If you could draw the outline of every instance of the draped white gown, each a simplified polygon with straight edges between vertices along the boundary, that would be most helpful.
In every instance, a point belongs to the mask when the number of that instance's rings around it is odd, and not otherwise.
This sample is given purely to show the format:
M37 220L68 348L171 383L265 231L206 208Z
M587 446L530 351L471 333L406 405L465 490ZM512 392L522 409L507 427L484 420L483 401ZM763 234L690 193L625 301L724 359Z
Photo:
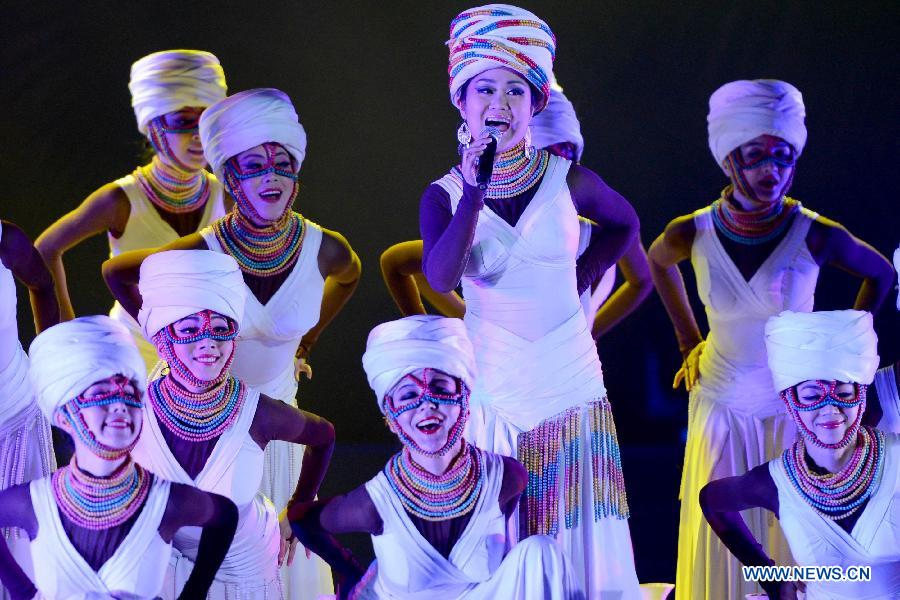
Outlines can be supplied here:
M900 433L900 389L898 389L895 365L892 364L877 371L873 383L876 389L878 400L881 406L883 415L878 425L878 429L894 433Z
M297 407L298 383L294 376L294 357L303 335L318 322L325 283L318 266L318 257L323 235L322 228L304 218L305 235L299 256L289 276L266 304L261 304L250 290L246 289L247 300L231 370L235 376L260 393ZM300 473L304 446L280 441L269 442L265 452L265 463L260 491L271 500L279 511L285 508L295 489ZM292 566L283 566L281 574L285 597L293 600L333 593L331 573L327 563L313 553L308 559L299 545ZM223 251L210 227L200 231L210 251Z
M572 473L564 476L560 465L557 540L566 552L589 598L617 597L623 600L640 599L624 497L609 491L623 484L617 442L599 358L576 288L575 261L579 245L579 220L565 179L572 162L553 156L535 195L513 228L485 205L479 215L471 252L462 280L466 309L464 320L475 351L478 373L471 395L472 412L465 436L479 447L507 456L518 457L520 438L543 424L561 422L566 414L578 416L577 435L580 439ZM462 196L462 181L452 172L436 182L448 193L453 212ZM578 506L579 522L568 528L565 523L565 486L569 486ZM590 415L598 412L604 425L600 431L592 431ZM605 441L601 448L592 448L592 435ZM565 454L561 447L556 457L562 466ZM591 483L593 476L600 483L597 492Z
M710 330L700 362L700 380L690 392L687 439L680 495L681 501L675 597L679 600L743 600L745 594L760 591L755 584L742 581L741 565L721 543L704 518L699 505L699 490L711 480L741 474L780 455L795 440L795 427L774 386L765 355L764 328L768 318L785 310L811 311L819 268L806 246L806 236L815 214L803 208L796 214L784 238L748 282L726 252L715 231L709 206L694 213L696 232L691 258L697 281L699 295L705 306ZM778 564L791 565L790 554L775 517L759 508L742 513L751 531Z

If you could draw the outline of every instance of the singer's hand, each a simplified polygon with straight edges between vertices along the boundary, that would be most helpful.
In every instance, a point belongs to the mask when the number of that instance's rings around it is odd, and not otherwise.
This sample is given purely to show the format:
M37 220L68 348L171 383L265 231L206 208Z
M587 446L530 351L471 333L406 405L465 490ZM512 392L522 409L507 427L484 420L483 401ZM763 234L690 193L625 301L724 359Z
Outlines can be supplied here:
M491 138L489 135L484 137L472 140L467 148L463 152L462 156L461 169L463 177L466 183L471 186L476 187L477 185L478 158L483 154Z

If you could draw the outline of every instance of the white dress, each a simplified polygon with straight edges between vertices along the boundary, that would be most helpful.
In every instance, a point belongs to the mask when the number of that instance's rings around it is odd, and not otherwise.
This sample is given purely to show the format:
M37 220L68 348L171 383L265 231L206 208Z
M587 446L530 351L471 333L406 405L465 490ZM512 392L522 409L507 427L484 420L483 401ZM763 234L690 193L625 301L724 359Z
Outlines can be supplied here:
M883 415L877 426L881 430L893 433L900 433L900 391L897 384L897 378L894 365L890 365L877 371L873 382L876 389L878 400L881 406Z
M37 406L28 376L29 360L19 341L16 314L17 305L15 283L12 273L0 261L0 490L50 475L55 466L49 425ZM2 529L2 534L14 557L30 576L32 570L28 536L18 528ZM5 600L9 597L5 589L0 589L0 600ZM0 238L2 238L2 224L0 224Z
M483 449L520 459L537 481L536 470L557 476L554 499L545 505L540 526L530 528L531 532L554 535L567 553L589 598L600 598L605 593L626 600L640 597L627 518L628 512L615 429L597 351L577 293L575 263L579 242L579 220L565 180L571 162L551 155L549 165L534 197L513 228L485 205L479 215L471 252L462 280L466 306L465 323L475 351L478 373L471 395L472 412L465 436ZM447 192L454 212L462 195L462 182L453 171L436 182ZM566 463L576 465L576 469L564 469Z
M203 468L194 480L188 475L169 449L149 401L143 407L144 425L139 441L132 454L135 460L152 472L171 481L194 486L202 490L222 495L232 500L238 508L239 520L234 539L206 598L214 600L268 600L282 598L277 562L280 541L277 515L271 502L258 491L263 465L263 451L249 434L259 399L259 393L249 388L241 412L231 426L222 434ZM198 527L184 527L175 534L171 563L161 596L166 600L177 598L193 568L202 529Z
M323 236L322 228L304 218L305 233L302 248L291 273L265 305L261 304L250 289L246 289L247 300L231 369L233 375L258 392L297 407L298 383L294 376L294 357L303 335L318 322L324 289L324 280L318 266L318 256ZM268 443L265 453L265 464L260 491L271 500L279 511L285 508L295 489L300 473L304 446L281 441ZM309 559L299 544L292 567L282 567L282 580L286 599L291 599L333 593L331 573L327 563L313 553ZM210 250L224 252L210 227L200 232Z
M769 463L769 471L778 489L779 515L781 525L797 564L804 566L871 566L871 580L867 582L807 582L806 600L891 600L900 598L900 438L889 432L886 436L886 446L884 470L877 488L849 533L834 522L821 516L800 496L791 483L781 460L774 460Z
M115 181L128 198L130 206L129 218L122 235L117 238L108 232L110 257L114 257L124 252L135 250L160 247L175 241L181 237L160 215L133 175L128 175ZM128 314L116 301L110 312L110 316L118 320L128 327L134 337L149 372L153 369L159 359L155 346L146 340L137 321ZM224 187L212 174L208 174L209 180L209 197L204 207L198 230L203 228L225 215L224 194Z
M741 474L780 455L796 439L794 425L774 387L766 358L764 328L768 318L785 310L811 311L819 268L806 246L806 235L816 214L800 208L783 239L748 282L725 251L715 231L709 206L694 213L696 231L691 257L700 297L705 306L710 330L700 362L700 380L690 392L687 439L680 496L681 503L675 597L679 600L742 600L746 594L758 591L756 584L744 582L739 563L717 537L704 519L699 504L699 490L711 480ZM774 516L760 508L742 513L751 531L778 564L791 564L790 555Z
M446 559L417 530L400 499L391 487L383 470L365 486L383 522L383 533L371 537L377 560L350 597L359 600L575 600L585 598L566 557L553 540L546 536L533 536L522 541L505 557L506 519L500 508L498 499L503 477L503 458L498 455L484 451L485 467L483 486L469 522Z
M166 543L160 536L158 530L167 505L171 482L155 477L145 503L131 529L110 558L95 572L67 537L53 492L50 476L31 482L29 489L38 527L37 535L31 544L35 568L35 584L43 598L58 600L112 600L123 596L135 600L153 600L160 594L171 553L171 543Z

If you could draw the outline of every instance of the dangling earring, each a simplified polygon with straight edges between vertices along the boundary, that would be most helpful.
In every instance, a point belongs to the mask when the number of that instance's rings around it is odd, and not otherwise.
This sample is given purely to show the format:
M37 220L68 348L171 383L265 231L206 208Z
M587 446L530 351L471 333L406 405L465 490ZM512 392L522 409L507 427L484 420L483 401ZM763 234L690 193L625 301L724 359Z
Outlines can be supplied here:
M469 129L467 122L463 121L460 125L457 130L457 138L459 143L467 147L472 140L472 135Z
M524 138L525 147L524 149L526 158L531 159L535 153L535 149L532 144L532 134L530 126L528 126L525 133Z

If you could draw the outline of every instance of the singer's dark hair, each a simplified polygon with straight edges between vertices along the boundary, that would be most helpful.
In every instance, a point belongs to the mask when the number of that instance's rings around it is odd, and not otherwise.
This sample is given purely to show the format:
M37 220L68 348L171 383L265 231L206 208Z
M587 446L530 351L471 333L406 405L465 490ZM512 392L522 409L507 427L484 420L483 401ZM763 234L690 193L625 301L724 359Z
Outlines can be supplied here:
M540 90L537 89L534 85L529 82L527 82L531 92L531 100L532 108L536 110L540 106L542 105L544 97ZM468 87L472 80L471 78L463 84L458 93L460 101L465 101Z

